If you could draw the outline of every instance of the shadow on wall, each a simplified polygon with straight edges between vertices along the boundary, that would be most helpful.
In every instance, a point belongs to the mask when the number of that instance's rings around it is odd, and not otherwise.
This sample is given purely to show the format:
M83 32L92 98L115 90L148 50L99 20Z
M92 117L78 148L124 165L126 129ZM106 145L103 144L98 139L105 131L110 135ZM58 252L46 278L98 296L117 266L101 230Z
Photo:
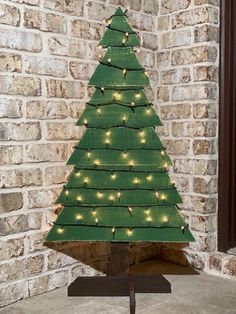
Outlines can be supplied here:
M164 245L152 243L130 243L130 265L134 265L131 269L131 273L149 273L172 274L198 274L198 272L189 264L185 253L183 249L187 247L187 244L174 244ZM93 268L102 273L106 273L107 265L110 259L110 242L76 242L44 243L47 247L71 257ZM143 270L142 261L156 259L157 263L150 263L150 267L146 267Z

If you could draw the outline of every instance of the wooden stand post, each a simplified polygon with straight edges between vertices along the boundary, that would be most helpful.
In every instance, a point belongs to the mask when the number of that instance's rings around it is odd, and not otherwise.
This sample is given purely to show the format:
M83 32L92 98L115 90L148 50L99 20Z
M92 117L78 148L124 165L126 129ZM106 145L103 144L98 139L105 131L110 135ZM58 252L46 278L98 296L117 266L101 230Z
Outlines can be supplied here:
M68 288L68 296L129 296L130 300L130 314L135 314L135 293L171 293L171 284L161 275L129 275L129 243L119 243L111 242L111 258L107 270L107 276L89 277L78 277Z

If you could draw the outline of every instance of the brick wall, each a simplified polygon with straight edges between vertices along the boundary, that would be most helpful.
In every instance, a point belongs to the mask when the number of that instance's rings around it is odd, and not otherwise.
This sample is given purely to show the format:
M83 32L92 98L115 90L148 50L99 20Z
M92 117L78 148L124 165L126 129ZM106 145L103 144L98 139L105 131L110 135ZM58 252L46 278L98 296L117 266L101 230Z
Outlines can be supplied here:
M107 245L95 246L76 245L55 248L76 258L76 260L42 246L46 234L55 218L53 203L66 180L71 168L64 165L74 146L84 131L75 125L91 92L86 85L97 64L100 52L96 45L105 28L103 20L113 13L117 5L130 6L129 15L130 24L139 32L142 44L139 54L140 61L148 70L152 85L147 91L150 98L155 101L164 126L158 130L174 161L173 177L184 198L183 213L192 228L197 241L189 247L154 245L132 246L131 262L137 262L157 255L185 265L188 261L198 268L207 269L210 253L216 252L217 154L218 59L219 15L218 0L105 0L89 1L67 0L3 0L0 4L0 90L1 96L0 121L0 183L2 188L0 194L0 306L66 285L75 277L82 274L97 274L103 270L109 253ZM217 255L211 265L218 265ZM77 257L83 262L76 262Z

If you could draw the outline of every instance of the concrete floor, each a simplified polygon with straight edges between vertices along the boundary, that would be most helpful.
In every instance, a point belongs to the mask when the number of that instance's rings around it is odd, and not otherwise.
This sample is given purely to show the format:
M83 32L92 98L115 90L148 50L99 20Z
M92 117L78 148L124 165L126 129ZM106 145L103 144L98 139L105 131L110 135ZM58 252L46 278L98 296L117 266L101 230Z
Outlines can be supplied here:
M211 276L204 273L197 273L188 268L174 265L170 263L150 261L132 267L132 273L144 272L149 273L162 272L172 285L172 294L136 294L136 314L219 314L236 314L236 281L224 279L215 276ZM21 301L0 310L0 314L96 314L128 314L129 302L127 297L89 297L67 298L67 288L61 288L45 294Z

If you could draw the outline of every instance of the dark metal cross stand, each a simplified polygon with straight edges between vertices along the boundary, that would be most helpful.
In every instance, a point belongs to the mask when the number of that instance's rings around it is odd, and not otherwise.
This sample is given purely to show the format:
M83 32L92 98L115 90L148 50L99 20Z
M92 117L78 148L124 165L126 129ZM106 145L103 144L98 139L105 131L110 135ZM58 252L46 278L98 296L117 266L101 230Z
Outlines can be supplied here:
M111 242L111 258L108 264L107 276L87 277L78 277L68 288L68 296L72 297L77 296L129 296L130 300L130 314L135 314L135 293L171 293L171 284L161 275L129 275L129 243L119 243Z

